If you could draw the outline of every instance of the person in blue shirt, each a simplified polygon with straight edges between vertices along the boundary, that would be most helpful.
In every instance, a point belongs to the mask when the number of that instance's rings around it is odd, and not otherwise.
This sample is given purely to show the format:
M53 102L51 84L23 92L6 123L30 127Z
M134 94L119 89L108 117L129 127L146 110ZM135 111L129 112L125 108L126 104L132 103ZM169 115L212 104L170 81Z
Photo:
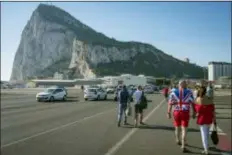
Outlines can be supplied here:
M122 117L124 114L124 125L125 125L129 124L127 122L127 118L126 111L129 98L129 94L125 85L123 85L123 87L121 91L119 91L118 96L118 127L122 126L121 125Z

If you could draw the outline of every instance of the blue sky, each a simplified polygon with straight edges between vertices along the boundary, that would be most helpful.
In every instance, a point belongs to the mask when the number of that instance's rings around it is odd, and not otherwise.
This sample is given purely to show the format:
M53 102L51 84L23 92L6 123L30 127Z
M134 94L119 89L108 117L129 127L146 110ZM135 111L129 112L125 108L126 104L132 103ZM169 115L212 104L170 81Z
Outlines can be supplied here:
M97 31L101 32L110 37L114 37L118 40L129 41L137 41L149 43L162 50L166 53L170 54L177 58L182 59L188 57L192 63L193 62L206 67L209 61L224 61L231 62L231 6L230 2L52 2L52 4L62 8L81 21ZM1 80L7 80L10 78L12 66L15 54L19 44L22 31L33 11L38 6L39 2L1 2Z

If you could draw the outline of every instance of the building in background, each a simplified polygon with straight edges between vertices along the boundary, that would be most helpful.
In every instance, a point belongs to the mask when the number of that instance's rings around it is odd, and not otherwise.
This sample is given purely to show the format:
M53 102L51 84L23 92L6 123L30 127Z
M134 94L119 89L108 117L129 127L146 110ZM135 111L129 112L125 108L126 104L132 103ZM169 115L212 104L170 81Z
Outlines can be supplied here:
M188 63L190 62L189 58L185 58L184 61Z
M211 81L215 81L219 79L219 78L224 76L231 77L231 73L232 65L231 63L223 62L209 62L208 67L208 80Z
M139 86L137 85L145 86L147 83L147 78L143 75L137 75L139 76L128 74L123 74L119 76L106 76L102 78L99 79L102 79L104 81L103 85L108 86L117 86L119 84L123 84L128 86L130 85L134 85Z

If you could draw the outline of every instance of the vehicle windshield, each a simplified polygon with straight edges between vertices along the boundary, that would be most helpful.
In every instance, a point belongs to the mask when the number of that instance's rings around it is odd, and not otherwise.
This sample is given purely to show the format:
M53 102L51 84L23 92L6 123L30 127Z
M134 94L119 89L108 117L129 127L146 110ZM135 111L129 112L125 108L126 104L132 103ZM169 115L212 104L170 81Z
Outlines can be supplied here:
M50 93L54 91L56 89L46 89L45 91L46 93Z

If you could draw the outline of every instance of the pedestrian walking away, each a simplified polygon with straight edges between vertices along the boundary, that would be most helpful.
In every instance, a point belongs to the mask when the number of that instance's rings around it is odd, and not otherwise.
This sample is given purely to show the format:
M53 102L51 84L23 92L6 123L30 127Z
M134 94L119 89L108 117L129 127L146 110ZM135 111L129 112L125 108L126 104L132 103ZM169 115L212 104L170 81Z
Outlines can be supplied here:
M129 94L125 85L124 85L121 91L119 91L118 96L118 124L117 124L119 128L121 125L122 118L124 115L124 125L125 125L129 124L127 122L127 116L126 112L128 104L129 98Z
M181 145L181 148L183 152L186 152L186 145L187 139L186 141L187 130L190 118L190 108L192 108L193 112L193 113L192 117L195 118L195 112L193 95L191 90L187 89L187 84L185 80L181 80L180 82L179 80L179 88L176 89L171 92L170 95L168 105L168 109L167 116L170 120L171 117L172 107L174 107L173 111L173 115L174 119L173 118L173 123L175 127L175 133L176 143L179 145ZM180 139L180 133L182 133L181 140Z
M215 108L213 103L213 99L208 97L206 93L207 93L206 87L204 87L202 86L199 90L199 95L196 100L195 103L195 107L197 114L197 124L198 124L200 128L202 141L203 147L204 149L202 153L204 154L208 154L208 146L209 134L210 126L215 120Z
M138 122L140 122L141 125L145 125L145 123L143 121L143 110L147 107L142 106L148 104L146 103L142 103L144 102L143 99L147 100L146 99L144 95L144 91L143 93L142 88L141 86L138 86L138 89L135 91L134 96L135 103L134 107L135 111L135 119L134 117L135 121L134 126L136 127L138 126Z
M81 85L81 90L84 91L84 87L85 86Z
M169 89L170 88L166 87L163 89L164 98L165 96L166 101L168 101L168 97Z
M207 87L206 96L209 96L207 97L213 100L214 98L214 92L213 87L211 82L209 82Z

